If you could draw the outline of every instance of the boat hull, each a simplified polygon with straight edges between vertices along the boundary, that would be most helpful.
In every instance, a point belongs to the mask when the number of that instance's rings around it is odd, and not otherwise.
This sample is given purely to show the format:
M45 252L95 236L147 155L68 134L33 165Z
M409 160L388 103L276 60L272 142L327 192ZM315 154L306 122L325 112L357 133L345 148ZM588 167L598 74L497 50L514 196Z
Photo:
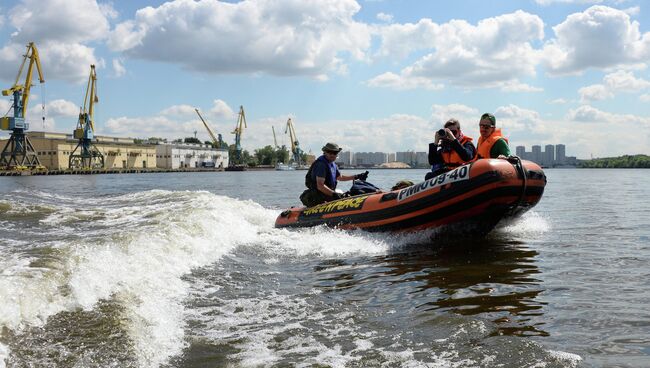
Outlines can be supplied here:
M307 208L303 207L296 207L283 211L276 220L275 226L280 228L289 227L307 227L323 225L345 229L363 229L369 231L388 231L392 232L419 231L434 228L458 231L474 236L487 234L503 219L517 217L536 205L542 197L547 178L539 165L529 161L513 161L494 159L483 159L455 169L449 172L400 190L349 197Z

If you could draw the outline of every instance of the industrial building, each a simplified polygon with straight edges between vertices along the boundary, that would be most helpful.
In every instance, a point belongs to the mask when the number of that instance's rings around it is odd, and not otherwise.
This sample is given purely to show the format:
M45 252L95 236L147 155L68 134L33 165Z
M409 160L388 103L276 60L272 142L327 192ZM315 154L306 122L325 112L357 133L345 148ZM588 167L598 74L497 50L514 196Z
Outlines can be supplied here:
M105 157L104 169L121 168L156 168L156 151L155 146L143 144L135 144L133 138L122 138L101 136L96 136L95 144L98 149ZM69 157L77 145L79 140L73 138L71 134L44 132L28 132L27 135L41 164L48 170L65 170L69 168ZM0 146L6 144L6 140L0 141Z
M229 159L228 148L215 149L208 145L188 143L162 143L155 146L157 167L167 169L190 168L199 168L203 167L216 168L223 168L228 166Z
M94 145L104 157L104 169L152 169L159 168L168 169L208 167L213 168L225 167L228 163L228 149L214 149L209 146L201 144L170 144L164 143L160 144L138 143L132 138L128 138L101 136L95 136ZM69 158L78 143L78 139L73 138L72 134L44 132L28 132L27 135L41 164L48 170L65 170L69 168ZM0 140L0 146L4 146L8 140Z

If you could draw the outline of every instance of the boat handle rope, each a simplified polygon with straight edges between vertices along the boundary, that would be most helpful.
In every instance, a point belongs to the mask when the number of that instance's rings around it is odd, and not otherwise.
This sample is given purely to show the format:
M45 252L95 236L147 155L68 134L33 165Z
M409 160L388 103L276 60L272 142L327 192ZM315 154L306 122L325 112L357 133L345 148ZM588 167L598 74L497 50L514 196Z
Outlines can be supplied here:
M522 177L522 189L515 207L516 208L522 205L525 194L527 187L527 178L526 171L523 166L521 160L518 156L509 156L507 160L514 166L518 172Z

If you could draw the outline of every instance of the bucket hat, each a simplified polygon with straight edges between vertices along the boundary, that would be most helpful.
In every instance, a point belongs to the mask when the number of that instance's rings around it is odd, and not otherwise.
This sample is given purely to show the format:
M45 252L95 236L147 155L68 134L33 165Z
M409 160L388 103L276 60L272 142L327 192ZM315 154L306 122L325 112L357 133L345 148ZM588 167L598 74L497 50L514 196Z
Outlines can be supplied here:
M334 143L328 142L322 147L322 151L325 152L339 152L343 149L338 146L338 145Z

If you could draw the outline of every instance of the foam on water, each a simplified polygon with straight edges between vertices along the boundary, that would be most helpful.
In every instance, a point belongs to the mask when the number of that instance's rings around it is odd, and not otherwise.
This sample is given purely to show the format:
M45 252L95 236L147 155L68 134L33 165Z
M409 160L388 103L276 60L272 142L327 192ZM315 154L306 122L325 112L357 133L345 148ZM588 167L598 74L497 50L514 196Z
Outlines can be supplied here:
M129 321L128 331L138 353L139 366L159 366L171 356L180 352L184 345L183 302L188 287L181 277L195 267L213 263L239 245L256 242L260 228L271 229L276 213L249 201L241 201L204 192L181 192L151 191L110 198L79 201L73 198L56 198L61 202L49 216L41 220L43 231L50 231L55 239L64 235L66 240L52 241L47 245L61 253L57 263L46 269L29 267L30 258L18 260L3 257L2 263L10 263L0 279L0 326L19 332L23 327L44 325L50 315L79 308L90 310L102 299L114 298L123 305ZM78 217L80 213L95 219L90 227ZM0 351L2 363L8 352L4 346Z
M254 202L238 200L205 192L177 192L153 190L112 197L75 198L43 193L30 193L33 202L2 209L16 212L20 218L22 212L41 212L42 231L52 236L43 246L56 250L58 257L47 267L32 267L30 257L13 257L10 252L0 253L0 264L4 270L0 277L0 330L5 327L17 332L26 327L44 325L49 317L62 311L93 309L99 301L112 298L124 307L124 316L129 322L126 327L141 367L157 367L180 353L186 345L186 319L201 321L203 333L213 341L234 341L240 338L240 352L232 356L244 366L269 365L293 354L310 357L304 364L324 364L342 366L359 361L366 351L375 349L372 332L361 331L348 310L315 310L308 300L309 295L284 294L270 290L258 296L216 300L220 305L186 310L187 294L215 295L221 285L190 284L182 278L194 269L214 263L240 246L250 247L265 255L265 262L278 262L280 258L325 258L383 254L408 244L430 242L431 232L408 234L377 234L358 231L341 231L325 227L291 230L273 228L277 211L265 209ZM540 233L548 230L548 223L536 213L529 213L516 223L501 230L509 232ZM421 366L411 351L402 344L395 347L401 352L381 351L387 361L406 366ZM341 336L349 336L354 347L345 349L335 343L326 345L322 341L336 340ZM437 356L429 366L450 366L450 356ZM0 344L0 368L10 353L8 348ZM321 325L319 340L311 335L308 325ZM273 339L282 334L295 335L279 342Z
M528 238L528 237L547 232L551 229L551 226L547 219L534 211L530 211L525 213L519 218L503 226L498 228L498 231L503 231L515 235Z

